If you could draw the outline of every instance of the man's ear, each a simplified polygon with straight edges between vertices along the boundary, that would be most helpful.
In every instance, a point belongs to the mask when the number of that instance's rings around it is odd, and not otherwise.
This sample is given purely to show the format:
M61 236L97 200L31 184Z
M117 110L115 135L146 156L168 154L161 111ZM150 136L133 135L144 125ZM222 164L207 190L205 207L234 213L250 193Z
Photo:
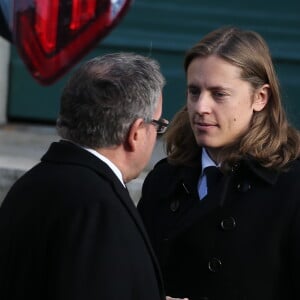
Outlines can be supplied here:
M136 119L131 126L128 133L127 138L125 145L126 150L132 152L136 150L137 144L140 140L141 136L141 130L143 126L144 122L142 118L138 118L140 119Z
M264 84L263 86L256 90L254 97L253 108L253 110L257 112L263 110L265 106L266 106L271 95L271 92L269 84Z

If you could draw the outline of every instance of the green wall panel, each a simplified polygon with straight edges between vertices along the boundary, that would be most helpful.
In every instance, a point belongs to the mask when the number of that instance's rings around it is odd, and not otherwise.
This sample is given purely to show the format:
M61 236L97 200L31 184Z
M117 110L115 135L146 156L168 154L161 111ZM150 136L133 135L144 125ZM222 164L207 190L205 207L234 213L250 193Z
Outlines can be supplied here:
M232 25L255 30L262 34L269 44L281 83L284 101L290 121L300 129L300 102L298 98L300 90L300 2L295 0L264 2L260 0L245 1L235 0L228 1L218 0L159 0L136 0L125 17L117 28L83 59L108 52L121 51L133 51L156 58L160 63L167 82L164 92L164 115L170 119L174 114L185 102L185 78L182 66L185 51L201 38L206 33L218 27L226 25ZM65 76L52 86L46 87L38 85L31 77L13 49L11 64L11 79L8 109L8 117L14 119L40 120L53 122L57 116L60 92L65 82L72 72Z

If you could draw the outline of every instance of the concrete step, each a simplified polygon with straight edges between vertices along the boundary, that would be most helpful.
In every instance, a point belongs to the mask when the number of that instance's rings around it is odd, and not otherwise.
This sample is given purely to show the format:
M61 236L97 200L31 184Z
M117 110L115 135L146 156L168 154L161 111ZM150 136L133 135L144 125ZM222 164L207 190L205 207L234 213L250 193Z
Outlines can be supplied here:
M47 150L50 144L55 141L58 141L60 138L57 134L54 126L19 124L10 123L0 127L0 204L14 182L24 173L40 161L40 159ZM161 140L158 139L152 156L150 161L145 169L138 178L132 181L127 185L130 193L136 205L140 197L141 187L145 177L154 164L165 155L163 149Z

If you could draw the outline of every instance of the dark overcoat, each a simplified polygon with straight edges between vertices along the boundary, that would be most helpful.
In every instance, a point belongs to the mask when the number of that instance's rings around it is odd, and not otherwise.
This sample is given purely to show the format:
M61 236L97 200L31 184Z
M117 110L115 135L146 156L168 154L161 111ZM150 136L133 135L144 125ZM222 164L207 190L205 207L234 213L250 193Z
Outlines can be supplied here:
M58 142L52 144L40 163L19 179L9 192L0 209L0 300L30 299L35 300L139 300L160 300L164 298L159 268L141 219L127 191L109 167L95 156L75 145L67 142Z
M211 194L202 200L198 198L197 184L202 166L196 168L170 165L166 159L157 164L145 180L141 199L138 206L161 266L167 295L179 297L187 297L191 300L275 300L300 299L300 160L293 161L288 172L276 172L261 167L251 160L246 160L234 166L231 173L224 176Z

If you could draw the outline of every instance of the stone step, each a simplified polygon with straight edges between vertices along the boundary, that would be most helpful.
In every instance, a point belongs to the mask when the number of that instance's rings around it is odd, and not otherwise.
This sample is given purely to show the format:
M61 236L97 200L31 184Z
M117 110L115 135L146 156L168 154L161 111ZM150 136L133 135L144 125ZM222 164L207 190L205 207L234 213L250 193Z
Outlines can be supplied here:
M24 173L40 161L40 159L47 150L51 143L60 139L57 134L54 126L19 124L6 124L0 128L0 204L14 182ZM140 197L141 187L145 177L151 168L152 169L155 163L164 156L162 145L162 142L158 139L150 161L145 169L138 178L128 183L128 189L136 205Z

